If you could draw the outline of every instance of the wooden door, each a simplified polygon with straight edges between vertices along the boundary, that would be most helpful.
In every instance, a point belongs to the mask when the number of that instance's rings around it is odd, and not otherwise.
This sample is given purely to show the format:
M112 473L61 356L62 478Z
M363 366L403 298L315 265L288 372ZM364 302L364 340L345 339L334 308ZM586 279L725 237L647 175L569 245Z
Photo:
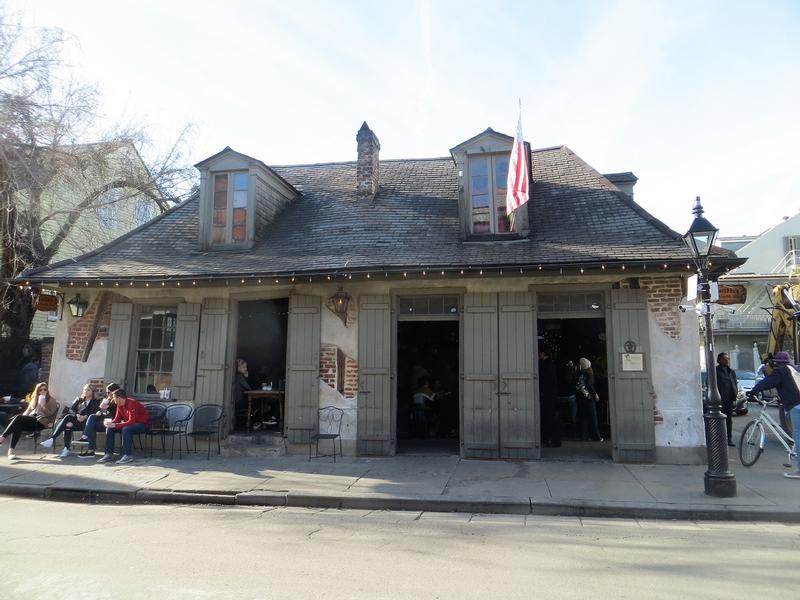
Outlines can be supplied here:
M613 379L611 403L614 428L612 433L614 460L624 462L653 462L655 458L654 414L653 391L650 370L650 346L646 291L634 289L611 290L611 333L612 375ZM643 355L643 370L622 370L622 354L629 352Z
M232 406L226 406L225 399L225 381L226 367L227 333L229 317L229 309L228 300L223 298L205 298L202 304L197 357L197 372L195 388L195 402L197 406L204 404L215 404L221 406L226 413L232 411Z
M359 374L357 420L357 451L359 455L389 455L394 453L395 444L394 417L392 409L392 329L391 300L389 295L378 295L374 296L360 296L359 301L358 350Z
M464 297L463 324L463 356L462 379L463 400L462 417L462 437L463 453L464 457L483 458L496 458L499 454L498 359L498 293L467 293Z
M319 368L321 321L321 300L320 296L300 295L290 295L289 306L286 371L285 414L285 431L290 443L308 443L310 433L316 432L317 427L319 403Z
M527 292L504 292L499 294L498 333L499 365L499 417L500 457L528 459L539 457L538 398L534 367L537 363L536 339L531 294Z

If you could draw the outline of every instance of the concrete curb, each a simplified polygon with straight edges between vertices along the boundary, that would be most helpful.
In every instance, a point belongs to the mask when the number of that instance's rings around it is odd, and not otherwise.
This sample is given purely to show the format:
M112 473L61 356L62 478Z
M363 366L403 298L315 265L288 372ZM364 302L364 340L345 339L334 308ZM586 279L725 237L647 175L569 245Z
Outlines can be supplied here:
M517 501L468 500L364 496L334 496L286 492L254 491L241 492L183 491L140 489L124 490L97 490L65 487L0 483L0 495L73 502L113 504L187 504L345 509L493 514L513 514L524 515L676 520L751 521L800 523L800 512L772 507L725 505L676 505L661 503L641 503L574 500L539 500Z

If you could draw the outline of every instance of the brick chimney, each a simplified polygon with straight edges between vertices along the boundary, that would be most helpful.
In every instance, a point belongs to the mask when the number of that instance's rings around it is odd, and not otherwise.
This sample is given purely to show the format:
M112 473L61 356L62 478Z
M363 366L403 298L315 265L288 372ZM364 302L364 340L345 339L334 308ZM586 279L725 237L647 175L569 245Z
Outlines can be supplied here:
M356 189L358 198L373 198L377 192L379 179L379 156L380 144L374 133L365 121L362 125L357 134L357 184Z

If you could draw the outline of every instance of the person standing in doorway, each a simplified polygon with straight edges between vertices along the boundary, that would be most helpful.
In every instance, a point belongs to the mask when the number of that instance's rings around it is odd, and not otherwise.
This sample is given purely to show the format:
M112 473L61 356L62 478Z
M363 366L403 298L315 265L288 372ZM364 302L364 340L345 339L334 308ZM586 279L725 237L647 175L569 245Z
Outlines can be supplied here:
M597 417L596 404L599 400L599 397L594 386L594 375L591 367L591 363L586 357L580 357L578 364L580 370L576 384L576 394L578 405L578 420L580 424L580 432L582 441L588 438L594 441L604 441L600 434Z
M549 352L545 347L539 350L539 391L542 426L542 444L546 447L561 447L560 426L557 401L558 391L557 370Z
M729 355L723 352L718 355L716 369L717 385L722 404L722 410L726 416L727 440L728 446L735 446L732 440L732 419L733 409L738 392L738 381L735 371L729 367L730 362Z

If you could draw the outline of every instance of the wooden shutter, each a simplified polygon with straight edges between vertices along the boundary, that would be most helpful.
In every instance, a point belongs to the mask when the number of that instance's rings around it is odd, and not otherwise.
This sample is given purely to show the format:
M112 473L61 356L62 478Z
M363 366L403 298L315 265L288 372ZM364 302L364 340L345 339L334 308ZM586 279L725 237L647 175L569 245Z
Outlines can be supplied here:
M289 299L285 409L286 434L291 443L307 443L312 432L316 432L319 406L319 364L321 317L320 313L321 301L320 296L291 295Z
M357 421L357 450L360 455L391 455L394 450L393 416L391 409L391 383L392 325L390 297L386 295L379 296L362 296L359 300L358 350L359 375Z
M531 294L526 292L499 293L499 311L498 315L499 381L500 454L501 458L539 458L538 390L534 384L534 365L536 361L536 353Z
M179 401L194 401L195 382L200 328L201 304L180 303L177 308L177 317L176 334L173 364L172 391L172 398Z
M221 298L207 298L203 300L199 332L195 401L196 405L209 404L221 405L227 413L231 410L231 406L225 406L225 384L227 335L229 315L228 300Z
M127 373L127 367L129 363L129 358L133 304L129 303L112 303L108 339L104 377L105 385L115 382L124 388L128 388Z
M655 458L655 445L652 385L650 371L650 346L646 291L634 289L611 290L612 308L612 346L613 378L611 402L615 427L613 433L614 460L624 462L653 462ZM635 353L644 353L644 371L622 371L621 356L626 350L626 342L632 342L636 345Z
M497 382L498 378L498 328L497 307L498 297L496 293L467 293L464 298L463 329L463 416L462 439L464 457L479 457L496 458L499 454L499 419Z

